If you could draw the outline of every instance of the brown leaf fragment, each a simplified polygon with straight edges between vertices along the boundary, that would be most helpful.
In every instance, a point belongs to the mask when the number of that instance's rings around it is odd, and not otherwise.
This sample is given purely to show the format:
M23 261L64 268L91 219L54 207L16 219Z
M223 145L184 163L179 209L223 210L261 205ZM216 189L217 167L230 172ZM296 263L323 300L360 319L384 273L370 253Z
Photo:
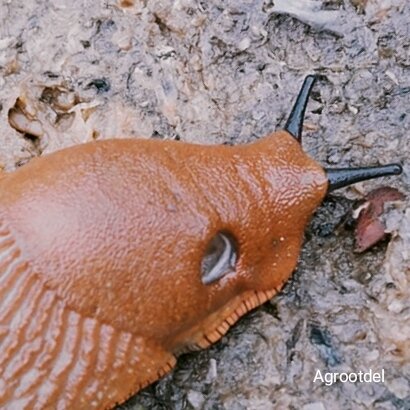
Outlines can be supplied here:
M372 191L366 196L365 201L358 209L358 218L355 233L355 252L362 253L386 237L386 227L380 218L385 210L384 205L389 202L404 200L405 199L405 195L396 189L389 187L381 187Z

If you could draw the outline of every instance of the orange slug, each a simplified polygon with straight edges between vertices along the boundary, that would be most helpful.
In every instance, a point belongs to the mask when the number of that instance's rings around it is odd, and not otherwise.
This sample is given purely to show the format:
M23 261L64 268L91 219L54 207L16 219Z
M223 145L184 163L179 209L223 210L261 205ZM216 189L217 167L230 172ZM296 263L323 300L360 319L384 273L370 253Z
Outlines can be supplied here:
M239 146L203 146L173 141L123 139L92 142L65 149L36 159L0 179L0 409L110 409L170 371L180 353L206 347L220 339L242 315L274 296L288 279L296 265L307 223L328 191L360 180L401 173L401 166L397 164L368 168L326 170L304 153L300 143L305 108L315 77L307 76L285 128L253 143Z

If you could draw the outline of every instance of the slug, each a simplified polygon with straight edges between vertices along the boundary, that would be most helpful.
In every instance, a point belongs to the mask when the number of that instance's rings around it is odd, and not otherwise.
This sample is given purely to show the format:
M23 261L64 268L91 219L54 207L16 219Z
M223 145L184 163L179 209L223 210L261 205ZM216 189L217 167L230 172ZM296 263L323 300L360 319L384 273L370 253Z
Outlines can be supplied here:
M315 76L307 76L284 129L252 143L238 146L203 146L173 141L124 139L97 141L68 148L33 160L14 172L4 174L0 180L0 409L111 409L170 371L181 353L206 347L217 341L242 315L273 297L281 288L295 268L302 243L304 230L313 213L329 191L361 180L402 173L399 164L357 169L325 169L303 152L301 142L304 113Z

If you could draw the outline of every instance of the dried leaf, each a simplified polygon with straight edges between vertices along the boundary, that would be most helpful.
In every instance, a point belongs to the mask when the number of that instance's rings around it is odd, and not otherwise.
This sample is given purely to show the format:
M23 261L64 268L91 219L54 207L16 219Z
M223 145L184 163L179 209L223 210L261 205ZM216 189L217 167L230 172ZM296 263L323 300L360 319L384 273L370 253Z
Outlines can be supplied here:
M363 252L385 238L386 234L386 227L380 218L384 211L384 205L389 202L404 200L405 197L403 193L394 188L388 187L381 187L369 193L366 197L366 202L361 205L358 209L358 219L355 234L355 243L356 241L355 251L359 253Z

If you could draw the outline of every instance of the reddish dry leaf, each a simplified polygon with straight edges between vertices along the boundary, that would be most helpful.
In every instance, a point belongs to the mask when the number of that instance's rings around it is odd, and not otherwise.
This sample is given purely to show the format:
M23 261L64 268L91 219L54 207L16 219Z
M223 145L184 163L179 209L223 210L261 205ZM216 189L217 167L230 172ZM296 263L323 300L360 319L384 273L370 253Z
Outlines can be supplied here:
M403 193L394 188L388 187L381 187L374 190L366 196L366 201L360 208L355 234L355 243L356 241L355 251L359 253L363 252L385 238L386 234L385 230L386 228L380 218L384 211L384 204L393 201L404 200L405 197Z

